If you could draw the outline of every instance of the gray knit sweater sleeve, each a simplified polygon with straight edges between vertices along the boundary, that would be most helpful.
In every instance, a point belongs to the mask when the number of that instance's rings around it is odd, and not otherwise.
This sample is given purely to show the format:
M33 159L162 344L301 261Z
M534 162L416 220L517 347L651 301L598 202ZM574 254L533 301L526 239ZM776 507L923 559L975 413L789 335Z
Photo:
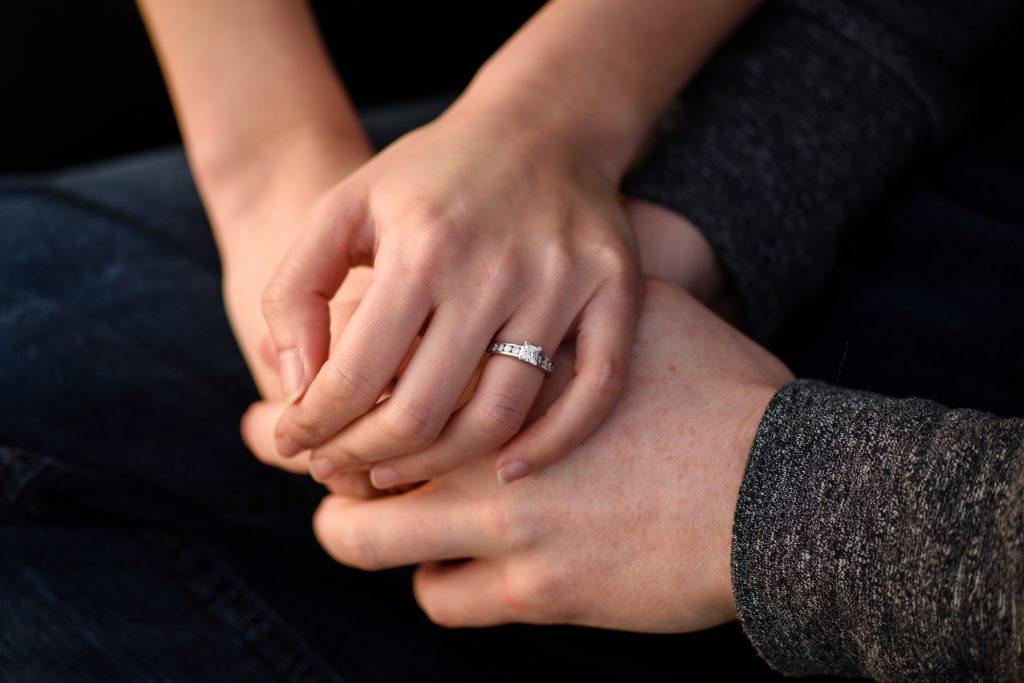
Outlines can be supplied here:
M762 341L771 335L791 310L819 286L830 272L844 229L858 219L908 167L955 132L972 98L971 85L990 48L1011 29L1021 4L1015 0L777 0L766 4L705 68L686 93L677 114L667 116L668 129L622 186L627 195L658 202L689 218L703 231L727 270L743 304L747 332Z
M732 566L734 595L743 627L762 656L777 669L790 674L827 673L868 676L882 680L1024 680L1024 420L999 418L977 411L948 409L924 399L898 400L802 380L789 383L776 394L760 424L741 489L734 525Z

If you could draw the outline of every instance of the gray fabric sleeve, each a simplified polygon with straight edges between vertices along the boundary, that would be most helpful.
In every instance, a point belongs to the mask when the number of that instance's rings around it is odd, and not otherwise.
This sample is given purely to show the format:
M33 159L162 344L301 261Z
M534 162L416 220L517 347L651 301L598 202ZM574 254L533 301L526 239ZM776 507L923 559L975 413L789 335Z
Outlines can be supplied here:
M732 577L735 600L743 627L760 654L774 667L789 674L825 673L868 676L883 680L1024 680L1024 422L969 410L952 410L922 399L893 399L802 380L785 385L775 396L762 419L741 488L733 530Z
M980 62L1017 19L1020 4L1014 0L781 0L766 3L706 67L665 120L666 127L649 152L622 184L625 194L662 204L689 218L707 237L727 271L743 305L746 331L757 339L768 339L794 307L820 286L832 268L844 228L857 221L910 166L956 131L974 95L971 91Z

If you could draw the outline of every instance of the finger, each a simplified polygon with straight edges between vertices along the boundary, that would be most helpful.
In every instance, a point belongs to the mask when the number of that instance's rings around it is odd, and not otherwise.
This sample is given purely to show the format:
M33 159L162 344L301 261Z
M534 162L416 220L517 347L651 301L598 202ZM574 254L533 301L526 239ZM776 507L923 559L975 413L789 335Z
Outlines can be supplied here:
M466 310L464 304L444 304L437 310L416 350L389 397L313 452L314 460L324 459L338 467L359 467L385 459L424 450L432 444L445 425L471 380L482 355L503 317L503 312L495 311L489 316L482 312L478 314L478 320L471 320L475 312ZM434 470L431 475L442 474Z
M448 425L430 448L374 465L371 470L371 479L376 487L385 488L401 483L427 480L454 469L466 461L494 451L519 432L546 376L542 370L516 358L493 354L488 359L478 383L469 402L453 415ZM542 306L514 317L496 335L495 340L519 344L536 339L541 348L555 348L557 341L565 332L572 315L562 304L562 311Z
M503 566L494 560L481 559L458 563L431 563L421 566L414 575L413 588L418 603L431 620L438 625L451 628L492 626L516 620L516 612L505 598L506 594L503 588L505 581Z
M276 430L278 450L285 455L291 455L303 449L320 446L344 427L371 408L394 377L397 370L410 349L430 310L431 302L416 288L389 278L379 278L371 287L344 329L329 359L314 379L302 400L289 406L283 413Z
M314 223L312 229L292 246L263 292L262 308L277 354L283 395L290 403L298 399L327 358L330 332L329 302L343 281L353 261L353 236L365 221L366 205L362 198L350 198L339 195Z
M339 473L323 483L332 494L353 498L361 498L366 499L390 495L373 487L366 471L346 471Z
M326 497L314 515L314 531L320 543L331 556L341 563L367 570L376 570L437 560L458 559L485 553L491 545L479 522L480 516L473 514L468 504L451 489L441 489L425 486L405 494L383 497L368 501L336 496Z
M296 473L307 474L309 467L309 453L290 458L284 457L278 453L275 442L274 427L286 405L283 401L258 401L250 406L241 419L240 429L243 440L256 457L265 464Z
M261 401L252 405L243 416L241 426L243 439L259 460L266 464L298 474L307 474L309 470L309 453L304 453L292 458L286 458L277 453L273 437L273 427L284 408L283 402L271 402ZM388 494L373 487L367 471L347 471L338 473L328 480L323 482L332 493L357 498L372 498Z
M564 457L585 440L612 408L625 389L637 317L637 301L632 291L625 287L602 289L582 312L576 340L576 374L548 411L503 448L495 461L499 480L507 484L539 470Z

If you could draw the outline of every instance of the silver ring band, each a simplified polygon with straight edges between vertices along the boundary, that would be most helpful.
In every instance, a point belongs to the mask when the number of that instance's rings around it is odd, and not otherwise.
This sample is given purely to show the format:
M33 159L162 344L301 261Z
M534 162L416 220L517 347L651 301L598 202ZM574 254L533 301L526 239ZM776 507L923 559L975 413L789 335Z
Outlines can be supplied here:
M547 376L553 372L553 364L551 360L541 354L542 347L532 345L527 340L522 345L502 342L492 342L487 349L487 353L509 356L541 369Z

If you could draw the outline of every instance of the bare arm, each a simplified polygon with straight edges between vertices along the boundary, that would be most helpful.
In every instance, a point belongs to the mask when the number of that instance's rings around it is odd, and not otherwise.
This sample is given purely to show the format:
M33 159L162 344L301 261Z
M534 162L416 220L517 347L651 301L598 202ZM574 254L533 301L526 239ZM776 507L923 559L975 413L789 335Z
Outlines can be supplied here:
M260 294L300 229L306 224L316 198L369 158L371 150L352 106L326 54L305 0L138 0L168 82L193 172L213 227L223 263L226 307L241 348L264 395L277 395L277 371L263 360L259 348L267 329L260 310Z
M289 455L312 447L323 479L338 469L390 461L373 472L381 486L429 478L509 441L498 458L499 478L509 482L558 459L593 430L620 395L628 369L638 294L636 243L616 196L620 177L662 109L755 3L663 0L602 2L559 0L546 6L483 66L465 93L440 119L395 143L331 192L329 207L286 259L266 292L264 308L282 363L302 363L302 381L283 388L295 402L278 425L278 448ZM489 360L475 399L452 415L481 353L492 339L530 342L551 349L569 336L577 339L575 378L544 418L516 437L543 377L515 360ZM376 280L330 354L324 322L324 293L333 292L352 263L374 263ZM424 339L387 403L374 404L421 330Z
M167 80L193 171L216 227L243 209L254 188L264 192L268 185L283 194L281 199L295 205L308 202L351 169L340 154L316 154L316 147L328 140L362 162L371 151L351 103L328 58L305 0L138 0ZM267 177L273 173L287 179L287 187Z
M519 112L570 140L589 146L580 154L600 156L602 166L610 176L620 177L671 98L688 82L715 49L758 4L758 0L657 0L597 2L590 0L556 0L540 11L484 65L466 93L465 101L485 105L494 101L508 113Z

